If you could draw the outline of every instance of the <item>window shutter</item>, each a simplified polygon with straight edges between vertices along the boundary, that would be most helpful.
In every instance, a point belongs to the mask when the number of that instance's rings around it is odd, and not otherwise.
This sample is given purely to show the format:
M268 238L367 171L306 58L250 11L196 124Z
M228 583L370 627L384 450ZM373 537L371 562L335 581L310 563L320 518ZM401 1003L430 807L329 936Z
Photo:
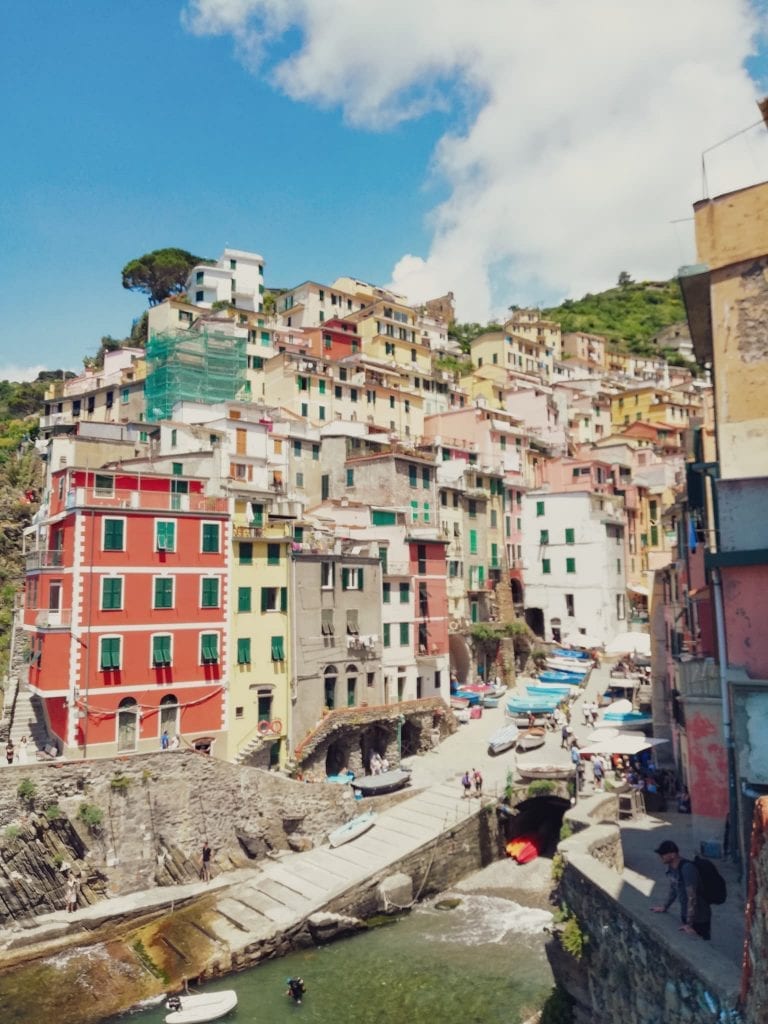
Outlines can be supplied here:
M269 606L269 592L268 588L262 587L261 590L261 612L263 613L267 611Z
M287 587L281 587L280 590L280 608L281 612L287 612L287 602L288 598L287 593Z
M342 590L349 590L349 568L342 568Z
M358 589L362 591L364 588L364 575L363 568L358 568Z

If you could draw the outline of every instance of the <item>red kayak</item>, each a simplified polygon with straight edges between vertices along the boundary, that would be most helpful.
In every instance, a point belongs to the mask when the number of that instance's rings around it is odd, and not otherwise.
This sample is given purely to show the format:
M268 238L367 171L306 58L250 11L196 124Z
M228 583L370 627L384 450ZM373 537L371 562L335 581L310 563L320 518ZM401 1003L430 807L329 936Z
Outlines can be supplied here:
M519 864L525 864L535 859L539 854L541 850L541 842L538 836L534 834L528 835L518 836L506 844L506 853Z

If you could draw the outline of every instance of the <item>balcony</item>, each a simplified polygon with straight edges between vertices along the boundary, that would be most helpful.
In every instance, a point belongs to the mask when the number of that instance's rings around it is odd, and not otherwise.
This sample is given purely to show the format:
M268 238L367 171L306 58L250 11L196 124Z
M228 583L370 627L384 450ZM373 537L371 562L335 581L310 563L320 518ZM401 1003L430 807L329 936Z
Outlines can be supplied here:
M158 492L154 491L126 490L103 491L95 487L77 487L67 493L65 505L69 509L78 507L116 509L126 509L179 512L214 513L227 513L228 499L212 497L201 494Z
M721 699L721 690L718 667L712 658L693 658L688 660L678 660L676 665L677 687L682 698L708 698Z
M69 629L71 625L72 615L71 609L40 609L35 616L35 626L40 629Z
M54 568L58 568L62 566L62 551L58 550L39 550L28 552L25 557L25 567L27 572L43 569Z

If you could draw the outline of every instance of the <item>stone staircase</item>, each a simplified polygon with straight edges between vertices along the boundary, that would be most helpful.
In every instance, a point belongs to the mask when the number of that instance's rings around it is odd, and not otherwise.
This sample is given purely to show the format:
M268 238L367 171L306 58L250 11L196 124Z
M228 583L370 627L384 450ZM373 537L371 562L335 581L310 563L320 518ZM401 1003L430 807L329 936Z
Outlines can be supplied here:
M17 607L13 618L9 666L9 679L5 689L7 697L15 691L15 698L8 710L9 724L8 735L17 751L23 735L27 737L29 747L27 760L36 761L38 751L45 751L51 744L50 734L41 701L29 691L27 682L28 664L28 642L22 626L21 610Z

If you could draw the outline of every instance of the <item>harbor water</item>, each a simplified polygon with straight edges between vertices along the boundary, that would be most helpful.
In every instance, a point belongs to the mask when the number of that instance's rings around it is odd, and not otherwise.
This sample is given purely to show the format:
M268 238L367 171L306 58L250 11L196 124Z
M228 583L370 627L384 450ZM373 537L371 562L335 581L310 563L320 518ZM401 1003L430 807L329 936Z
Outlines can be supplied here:
M552 920L548 910L526 907L503 895L447 892L395 920L358 936L318 948L314 947L212 983L208 989L237 989L238 1009L226 1019L236 1023L297 1021L298 1014L305 1024L338 1024L345 1021L367 1024L519 1024L541 1007L553 985L544 950L545 930ZM161 1024L167 1012L162 1003L109 1020L109 1024ZM302 976L308 989L301 1005L295 1005L285 994L287 977Z

